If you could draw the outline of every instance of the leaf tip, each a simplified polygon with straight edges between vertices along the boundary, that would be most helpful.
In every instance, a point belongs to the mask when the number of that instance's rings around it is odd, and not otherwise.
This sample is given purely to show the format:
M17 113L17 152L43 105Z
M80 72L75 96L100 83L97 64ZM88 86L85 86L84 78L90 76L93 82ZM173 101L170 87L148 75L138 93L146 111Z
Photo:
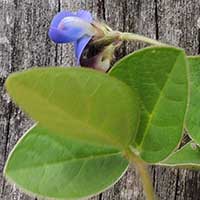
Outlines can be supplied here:
M17 78L18 74L14 73L9 76L8 77L5 82L5 87L8 93L10 94L10 93L14 87L12 86L14 86L16 82L16 76Z

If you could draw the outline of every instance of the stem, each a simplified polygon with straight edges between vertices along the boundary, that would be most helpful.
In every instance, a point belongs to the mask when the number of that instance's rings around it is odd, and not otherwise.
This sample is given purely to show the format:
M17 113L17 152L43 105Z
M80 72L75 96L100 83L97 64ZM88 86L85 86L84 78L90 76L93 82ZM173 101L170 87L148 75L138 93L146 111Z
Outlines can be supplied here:
M125 32L113 31L103 37L99 39L96 39L91 43L98 46L99 45L103 45L101 44L108 45L112 43L112 42L127 41L138 41L147 43L153 45L163 46L167 46L169 45L160 42L156 40L152 39L149 38L144 36L132 33Z
M149 174L147 164L142 160L129 148L126 152L126 156L127 155L130 162L135 166L139 173L141 178L141 180L143 184L143 189L145 193L146 197L147 200L155 200L155 197L152 183L151 178Z
M167 44L162 43L156 40L152 39L149 38L144 36L132 33L124 32L120 32L121 38L122 40L131 41L136 40L134 41L139 41L154 45L162 46L164 45L166 46Z

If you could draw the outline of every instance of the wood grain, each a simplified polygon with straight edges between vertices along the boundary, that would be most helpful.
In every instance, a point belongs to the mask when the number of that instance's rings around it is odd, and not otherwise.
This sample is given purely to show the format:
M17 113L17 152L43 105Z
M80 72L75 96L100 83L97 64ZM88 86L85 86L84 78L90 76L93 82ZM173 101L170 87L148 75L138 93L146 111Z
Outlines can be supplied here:
M5 80L10 73L22 70L36 66L64 66L75 65L72 45L55 45L48 39L47 32L51 19L57 11L65 9L76 10L81 8L90 10L95 18L104 21L116 30L133 32L157 39L170 44L184 48L189 55L195 55L200 53L200 0L98 0L45 0L41 1L21 0L1 0L0 5L0 200L36 200L36 197L30 197L21 192L14 186L6 182L2 175L4 165L8 155L17 141L25 131L34 123L18 109L11 101L5 90L4 85ZM166 200L200 200L200 173L195 171L173 169L157 167L150 167L155 189L159 199ZM142 190L138 175L133 169L129 169L120 182L110 189L91 199L96 200L145 200ZM117 51L116 55L117 59L135 50L144 46L144 44L138 43L127 43Z

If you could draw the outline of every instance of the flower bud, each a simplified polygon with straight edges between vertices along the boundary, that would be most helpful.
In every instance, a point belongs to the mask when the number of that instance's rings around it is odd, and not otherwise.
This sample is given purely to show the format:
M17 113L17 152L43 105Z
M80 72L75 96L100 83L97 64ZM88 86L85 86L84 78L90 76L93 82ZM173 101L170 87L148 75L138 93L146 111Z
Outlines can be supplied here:
M99 49L95 47L92 47L92 44L91 46L89 42L88 46L85 49L82 56L81 57L80 62L81 66L82 66L95 69L103 72L107 72L110 69L111 63L114 58L114 53L116 49L121 43L121 42L116 44L114 43L108 44L110 45L100 47Z

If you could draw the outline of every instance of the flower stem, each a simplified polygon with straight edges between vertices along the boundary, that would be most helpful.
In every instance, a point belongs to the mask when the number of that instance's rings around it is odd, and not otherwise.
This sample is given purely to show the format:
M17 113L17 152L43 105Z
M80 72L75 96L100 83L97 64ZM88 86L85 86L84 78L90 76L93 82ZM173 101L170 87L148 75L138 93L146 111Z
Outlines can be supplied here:
M148 171L148 167L146 163L141 159L129 148L126 152L126 154L130 162L130 163L134 165L138 171L140 175L142 183L143 183L143 189L145 193L146 197L147 200L154 200L156 199L155 196L152 183L151 178Z
M112 43L112 42L127 41L138 41L147 43L153 45L164 46L168 46L167 44L163 43L160 42L154 39L149 38L144 36L132 33L126 32L113 31L111 32L103 37L104 38L97 39L92 42L95 45L103 45L101 44L108 45Z
M120 36L121 40L130 41L139 41L154 45L162 46L166 46L167 44L162 43L156 40L152 39L149 38L144 36L132 33L124 32L120 32Z

